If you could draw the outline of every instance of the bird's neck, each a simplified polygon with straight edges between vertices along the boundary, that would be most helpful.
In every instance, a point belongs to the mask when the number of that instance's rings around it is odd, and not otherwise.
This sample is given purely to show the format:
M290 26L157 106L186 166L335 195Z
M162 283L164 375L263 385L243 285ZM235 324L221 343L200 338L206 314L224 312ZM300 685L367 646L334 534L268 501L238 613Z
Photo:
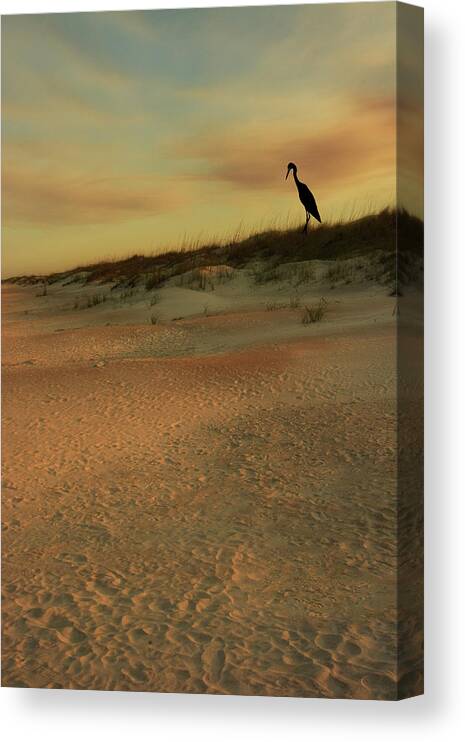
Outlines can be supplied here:
M293 176L296 184L297 186L300 182L297 176L297 170L295 169L293 169Z

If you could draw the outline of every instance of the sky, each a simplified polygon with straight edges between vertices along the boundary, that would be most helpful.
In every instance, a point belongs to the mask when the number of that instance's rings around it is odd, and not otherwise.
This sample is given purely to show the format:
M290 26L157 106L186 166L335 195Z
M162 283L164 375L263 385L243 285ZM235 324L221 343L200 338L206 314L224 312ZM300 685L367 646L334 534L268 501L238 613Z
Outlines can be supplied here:
M323 222L380 209L396 203L396 19L395 2L354 4L4 16L2 22L2 265L4 277L26 273L48 273L107 258L160 251L164 249L303 220L304 212L291 179L285 181L287 162L297 162L300 177L315 194ZM421 216L420 177L422 154L417 130L421 114L421 61L414 53L405 59L405 120L411 122L411 145L405 153L406 183L403 205Z

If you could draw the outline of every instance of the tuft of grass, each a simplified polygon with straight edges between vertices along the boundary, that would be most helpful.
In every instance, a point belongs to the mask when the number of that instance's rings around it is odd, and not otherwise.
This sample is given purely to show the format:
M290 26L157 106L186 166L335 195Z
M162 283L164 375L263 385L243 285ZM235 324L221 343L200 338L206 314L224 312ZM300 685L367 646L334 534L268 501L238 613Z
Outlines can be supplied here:
M281 302L268 302L266 305L266 311L273 311L283 309L288 307L287 303Z
M150 321L151 325L154 325L158 324L159 318L157 314L152 313L150 317Z
M155 288L162 286L166 279L166 275L164 273L161 268L156 270L147 277L145 281L145 287L146 291L150 291Z
M301 302L300 298L296 295L289 298L288 302L279 302L275 301L273 302L269 302L265 305L267 311L272 311L284 309L297 309L301 306Z
M296 309L300 307L301 303L300 297L296 295L293 296L289 298L289 307L292 309Z
M282 274L283 278L290 281L294 287L296 287L302 284L306 284L315 279L315 270L313 265L307 261L308 262L297 264L292 263L288 264L284 264Z
M311 306L305 305L302 314L302 319L301 317L302 324L306 325L318 322L322 320L327 310L327 302L325 298L321 298L318 304L312 305Z
M234 272L229 266L225 266L220 268L214 273L214 277L217 282L221 284L228 282L234 278Z
M160 301L160 296L158 293L154 293L151 297L150 299L149 306L151 307L159 303Z
M278 267L275 265L264 265L260 266L254 266L251 272L255 284L261 285L266 283L279 281L280 277Z
M95 293L93 294L87 298L87 308L95 307L96 306L105 302L106 302L107 298L106 294L102 293Z
M121 291L118 297L118 300L122 303L126 302L127 301L131 298L133 297L136 292L136 290L133 286L132 288L125 289Z
M103 293L95 293L87 297L76 297L73 307L75 310L79 310L91 308L103 303L107 301L107 295Z
M353 271L353 267L345 262L337 262L329 267L323 277L325 281L326 281L332 285L332 287L337 283L344 281L345 282L351 278Z
M255 284L261 285L272 282L288 282L294 287L314 280L315 276L315 272L314 268L308 261L303 264L287 263L280 264L272 260L269 264L265 263L253 266L251 270L251 276Z
M197 268L179 275L177 281L177 285L181 287L186 287L195 290L206 291L207 289L214 290L214 283L204 270Z

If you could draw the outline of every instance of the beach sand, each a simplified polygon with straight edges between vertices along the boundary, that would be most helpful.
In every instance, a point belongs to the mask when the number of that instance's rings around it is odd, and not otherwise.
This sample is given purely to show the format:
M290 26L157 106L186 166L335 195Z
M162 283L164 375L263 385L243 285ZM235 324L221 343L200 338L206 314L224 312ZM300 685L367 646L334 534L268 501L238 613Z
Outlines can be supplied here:
M247 294L239 278L209 293L176 287L162 288L157 305L149 308L145 292L118 306L109 301L89 309L73 310L74 297L92 289L54 284L45 297L37 297L37 287L3 285L3 685L19 686L388 699L397 697L396 576L396 436L395 299L377 286L319 287L304 302L326 295L329 310L321 323L302 325L300 308L269 308L269 302L287 300L270 286Z

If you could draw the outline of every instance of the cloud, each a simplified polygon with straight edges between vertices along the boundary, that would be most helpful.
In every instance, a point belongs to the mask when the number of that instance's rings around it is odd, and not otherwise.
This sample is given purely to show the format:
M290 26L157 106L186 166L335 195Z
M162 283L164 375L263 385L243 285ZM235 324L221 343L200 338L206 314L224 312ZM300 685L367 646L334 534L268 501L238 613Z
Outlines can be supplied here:
M218 134L209 134L199 138L192 137L178 144L175 149L178 156L195 160L203 160L206 164L206 179L226 182L238 188L254 190L280 188L287 161L295 161L316 187L323 188L336 187L367 180L375 174L395 174L395 102L392 97L378 98L354 99L349 109L341 103L331 125L312 130L311 120L305 125L296 127L295 122L279 120L267 126L255 125L233 127Z
M8 225L26 223L41 225L73 225L114 223L150 217L174 209L181 201L181 195L178 188L174 188L172 184L162 189L153 177L104 178L92 181L81 177L75 178L23 170L6 170L2 184L4 222ZM184 192L182 202L186 201Z

